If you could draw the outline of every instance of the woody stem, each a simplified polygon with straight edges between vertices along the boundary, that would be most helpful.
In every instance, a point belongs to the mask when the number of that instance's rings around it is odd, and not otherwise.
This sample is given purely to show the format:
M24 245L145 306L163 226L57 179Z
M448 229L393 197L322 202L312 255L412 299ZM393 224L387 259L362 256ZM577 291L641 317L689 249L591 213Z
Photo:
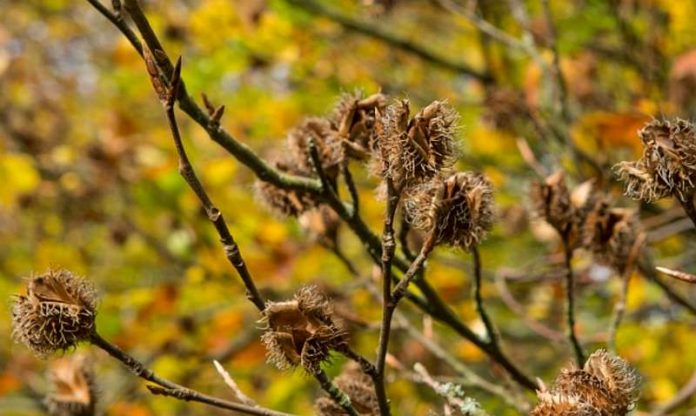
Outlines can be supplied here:
M566 283L566 313L568 337L573 348L578 366L582 366L585 360L583 350L576 334L575 321L575 288L574 275L572 267L572 262L573 250L570 244L569 239L567 234L562 236L564 252L564 256L566 273L565 277Z
M163 395L173 397L180 400L187 401L193 401L219 408L238 412L244 414L270 416L287 416L288 414L259 407L254 407L230 401L207 395L183 386L169 380L162 378L149 369L142 363L102 337L95 331L90 338L90 342L104 351L114 358L119 361L137 376L154 384L157 386L148 385L148 389L155 395Z

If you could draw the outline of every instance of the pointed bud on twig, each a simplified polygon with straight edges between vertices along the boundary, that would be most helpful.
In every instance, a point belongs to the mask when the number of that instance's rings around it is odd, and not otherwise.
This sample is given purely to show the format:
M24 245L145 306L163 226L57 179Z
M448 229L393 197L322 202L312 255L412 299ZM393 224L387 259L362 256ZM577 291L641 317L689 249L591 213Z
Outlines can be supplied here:
M167 109L171 109L176 101L180 89L181 81L181 75L182 59L183 58L179 57L176 62L169 83L169 87L167 91L167 99L165 105Z
M120 0L112 0L112 9L113 7L115 17L120 20L122 17L122 6Z
M215 111L215 107L209 99L205 93L201 93L201 97L209 116L213 115Z
M168 89L165 83L162 79L159 67L151 51L145 46L143 46L143 56L150 79L154 89L163 105L166 105L168 97Z
M216 108L211 116L210 125L215 128L219 127L221 119L223 115L225 110L225 106L224 105L220 105L217 109Z

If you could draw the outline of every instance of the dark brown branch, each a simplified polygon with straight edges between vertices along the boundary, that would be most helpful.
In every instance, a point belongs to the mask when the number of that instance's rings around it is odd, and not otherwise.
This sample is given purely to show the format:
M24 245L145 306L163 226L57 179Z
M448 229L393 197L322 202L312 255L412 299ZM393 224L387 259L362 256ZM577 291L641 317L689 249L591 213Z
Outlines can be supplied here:
M447 57L436 54L424 47L384 30L379 26L367 23L348 16L332 8L327 7L315 0L286 0L291 4L303 9L313 14L327 18L339 24L345 28L375 39L414 55L426 61L452 71L468 75L484 83L488 84L493 81L490 74L484 73L466 64L454 61Z
M316 193L319 192L320 184L315 180L308 178L286 174L275 169L252 151L249 147L238 141L216 123L195 102L186 92L185 84L182 79L178 97L180 108L198 124L205 129L211 139L217 143L255 173L259 179L284 188ZM124 7L135 23L146 45L152 51L162 51L155 54L158 63L166 80L171 77L174 66L166 54L137 0L125 0ZM141 56L143 55L143 46L137 37L124 21L113 14L96 0L88 0L96 9L116 26L128 39Z
M119 361L137 376L155 384L160 388L153 386L147 386L153 394L162 394L186 401L195 401L215 407L238 412L243 414L269 416L287 416L288 414L258 407L254 407L225 400L204 394L160 377L137 360L119 348L103 338L95 332L90 338L90 342L103 350L111 356Z
M197 196L209 219L213 224L219 236L228 260L237 271L245 286L247 298L251 300L260 312L265 309L265 300L258 290L242 256L239 248L231 233L221 212L215 207L197 176L187 156L180 134L173 106L180 83L181 58L179 59L173 72L169 96L164 104L169 125L174 141L179 161L179 172L184 179Z
M389 415L390 411L384 384L386 358L391 330L393 311L396 306L392 298L392 263L394 258L396 245L394 237L394 220L400 196L391 177L386 177L387 193L387 203L382 238L382 253L381 257L382 279L382 314L376 363L377 375L375 387L381 415Z
M403 254L409 261L413 261L416 256L410 249L408 240L408 236L410 229L410 225L406 217L402 214L398 235L399 243Z
M355 184L347 161L345 161L341 166L341 173L351 198L353 214L355 216L359 215L359 194Z
M576 334L575 321L575 286L574 275L572 265L573 250L569 242L568 233L564 233L562 236L564 253L564 257L566 290L566 317L568 338L574 351L577 365L581 367L584 365L585 357L580 343Z
M373 378L373 381L377 374L376 367L367 359L358 353L353 350L348 346L340 349L339 352L345 356L345 357L354 361L358 364L363 372Z
M474 246L472 249L472 254L474 266L474 278L473 293L477 312L483 323L486 329L489 340L489 342L499 348L498 341L498 334L485 308L481 293L482 281L482 270L480 254L478 248Z

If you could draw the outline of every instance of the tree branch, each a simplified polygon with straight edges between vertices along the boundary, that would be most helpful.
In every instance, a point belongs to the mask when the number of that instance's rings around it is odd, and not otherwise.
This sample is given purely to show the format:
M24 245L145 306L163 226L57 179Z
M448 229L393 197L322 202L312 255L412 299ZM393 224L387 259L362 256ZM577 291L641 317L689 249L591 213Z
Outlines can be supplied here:
M564 257L566 273L565 277L566 283L566 314L568 337L574 351L577 365L581 367L584 365L585 359L584 353L575 331L575 290L574 275L572 265L573 250L568 239L567 233L562 234L564 253Z
M369 228L359 216L353 214L353 210L338 199L323 194L320 181L313 179L288 175L277 171L257 156L246 146L238 142L222 129L211 125L211 120L186 93L183 83L179 91L179 105L191 118L204 128L210 137L243 164L251 169L259 178L282 188L304 191L323 196L326 201L364 244L372 259L377 263L381 262L381 241ZM424 311L451 328L458 334L471 342L506 369L519 384L531 390L535 390L537 386L535 382L524 374L501 352L493 350L459 319L424 279L415 279L414 282L423 294L423 298L406 291L406 297ZM127 35L128 26L121 22L115 26L130 39L135 49L142 53L142 47ZM393 263L400 271L408 270L408 264L400 256L395 256ZM128 0L129 3L133 3L132 12L144 16L138 5L136 0ZM112 21L113 14L102 8L96 9ZM150 27L146 19L138 19L141 25ZM146 38L146 43L158 45L153 39ZM145 30L146 34L153 31Z
M475 301L476 309L486 329L489 340L489 342L497 348L499 348L498 341L498 334L484 306L481 292L482 280L482 270L480 254L478 249L475 245L472 249L472 254L474 266L474 278L473 293Z
M179 160L179 172L184 179L197 196L209 219L213 224L219 236L228 260L236 270L245 285L247 298L252 301L259 311L263 311L265 307L265 300L258 290L242 256L239 248L231 233L221 212L215 207L197 176L187 156L180 134L173 106L180 84L181 59L179 59L172 74L169 93L164 103L167 117Z
M158 376L140 362L119 348L103 338L96 332L91 335L90 342L98 347L123 364L137 376L155 384L160 387L148 385L148 389L154 394L159 394L169 396L181 400L198 402L219 408L238 412L251 415L274 416L286 416L289 414L258 407L254 407L221 399L201 393Z
M392 263L395 253L396 244L394 236L394 228L393 224L400 196L391 177L386 177L387 193L387 202L382 239L382 253L381 257L382 279L382 314L376 363L377 377L375 388L380 408L380 412L384 415L390 415L389 404L386 395L384 383L386 356L388 352L388 348L393 312L396 306L393 301L391 292L392 282Z

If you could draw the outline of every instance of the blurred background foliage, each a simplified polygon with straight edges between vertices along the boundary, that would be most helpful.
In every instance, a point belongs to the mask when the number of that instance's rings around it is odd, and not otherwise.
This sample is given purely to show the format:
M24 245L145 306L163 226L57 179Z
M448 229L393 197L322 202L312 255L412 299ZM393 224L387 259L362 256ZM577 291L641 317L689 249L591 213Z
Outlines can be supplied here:
M180 179L165 117L151 89L142 61L122 36L86 2L59 0L4 0L0 17L0 282L0 298L7 300L23 289L23 278L55 266L70 269L95 281L102 294L98 324L101 333L145 361L164 376L212 394L230 396L211 359L220 359L244 392L270 408L308 415L319 390L315 381L299 372L281 373L265 363L256 310L248 302L193 194ZM511 357L530 373L548 382L570 358L563 332L562 250L551 229L528 218L527 185L538 177L517 149L522 137L546 169L568 168L575 183L598 173L573 159L566 143L542 138L531 119L552 119L554 83L527 54L483 36L466 13L475 13L511 35L534 44L542 60L551 63L553 35L538 1L481 1L474 7L463 1L391 0L342 0L317 2L335 13L419 45L443 60L491 74L493 82L483 83L469 75L357 31L307 7L315 2L299 0L146 0L144 7L171 56L183 55L186 86L195 97L203 91L216 103L226 105L223 127L263 155L282 148L285 132L305 116L326 114L342 93L359 90L409 98L417 109L436 99L445 99L460 112L461 169L484 171L494 181L500 219L491 237L481 247L486 275L484 294ZM696 100L695 2L662 0L553 0L551 6L571 116L563 127L577 147L605 171L599 182L619 198L621 190L608 173L611 163L640 154L636 130L654 115L692 117ZM258 284L274 300L289 296L300 286L313 281L325 288L351 323L353 344L368 357L374 356L380 311L372 297L331 253L315 243L296 221L275 218L257 204L252 191L253 175L209 139L204 131L182 115L181 122L191 158L216 203L224 213ZM670 302L659 289L636 273L631 280L627 319L618 336L618 352L637 367L645 379L638 414L670 399L696 370L695 318ZM45 363L12 341L8 305L0 316L0 414L33 415L42 412L35 399L46 390ZM451 369L407 333L396 330L388 388L396 414L426 415L443 407L433 391L408 379L413 363L422 362L433 376L457 381ZM149 395L141 382L98 353L99 407L109 415L217 414L215 410ZM577 258L579 334L590 350L604 346L610 312L621 285L612 272L580 254ZM692 270L695 245L690 225L670 199L642 209L651 244L662 265ZM440 249L428 266L428 280L474 330L482 331L469 296L471 262L464 253ZM403 304L412 324L486 379L499 380L504 376L471 344ZM376 232L381 229L383 203L373 198L376 180L356 165L363 215ZM362 244L346 229L339 234L342 248L366 280L376 274ZM464 387L492 415L518 414L498 398ZM528 30L523 29L510 7L522 3L528 10ZM539 322L557 339L551 341L530 328L524 319ZM696 289L670 281L676 291L696 303ZM695 414L696 398L675 414ZM338 357L328 373L336 375L343 360ZM635 202L621 199L618 205L635 206Z

